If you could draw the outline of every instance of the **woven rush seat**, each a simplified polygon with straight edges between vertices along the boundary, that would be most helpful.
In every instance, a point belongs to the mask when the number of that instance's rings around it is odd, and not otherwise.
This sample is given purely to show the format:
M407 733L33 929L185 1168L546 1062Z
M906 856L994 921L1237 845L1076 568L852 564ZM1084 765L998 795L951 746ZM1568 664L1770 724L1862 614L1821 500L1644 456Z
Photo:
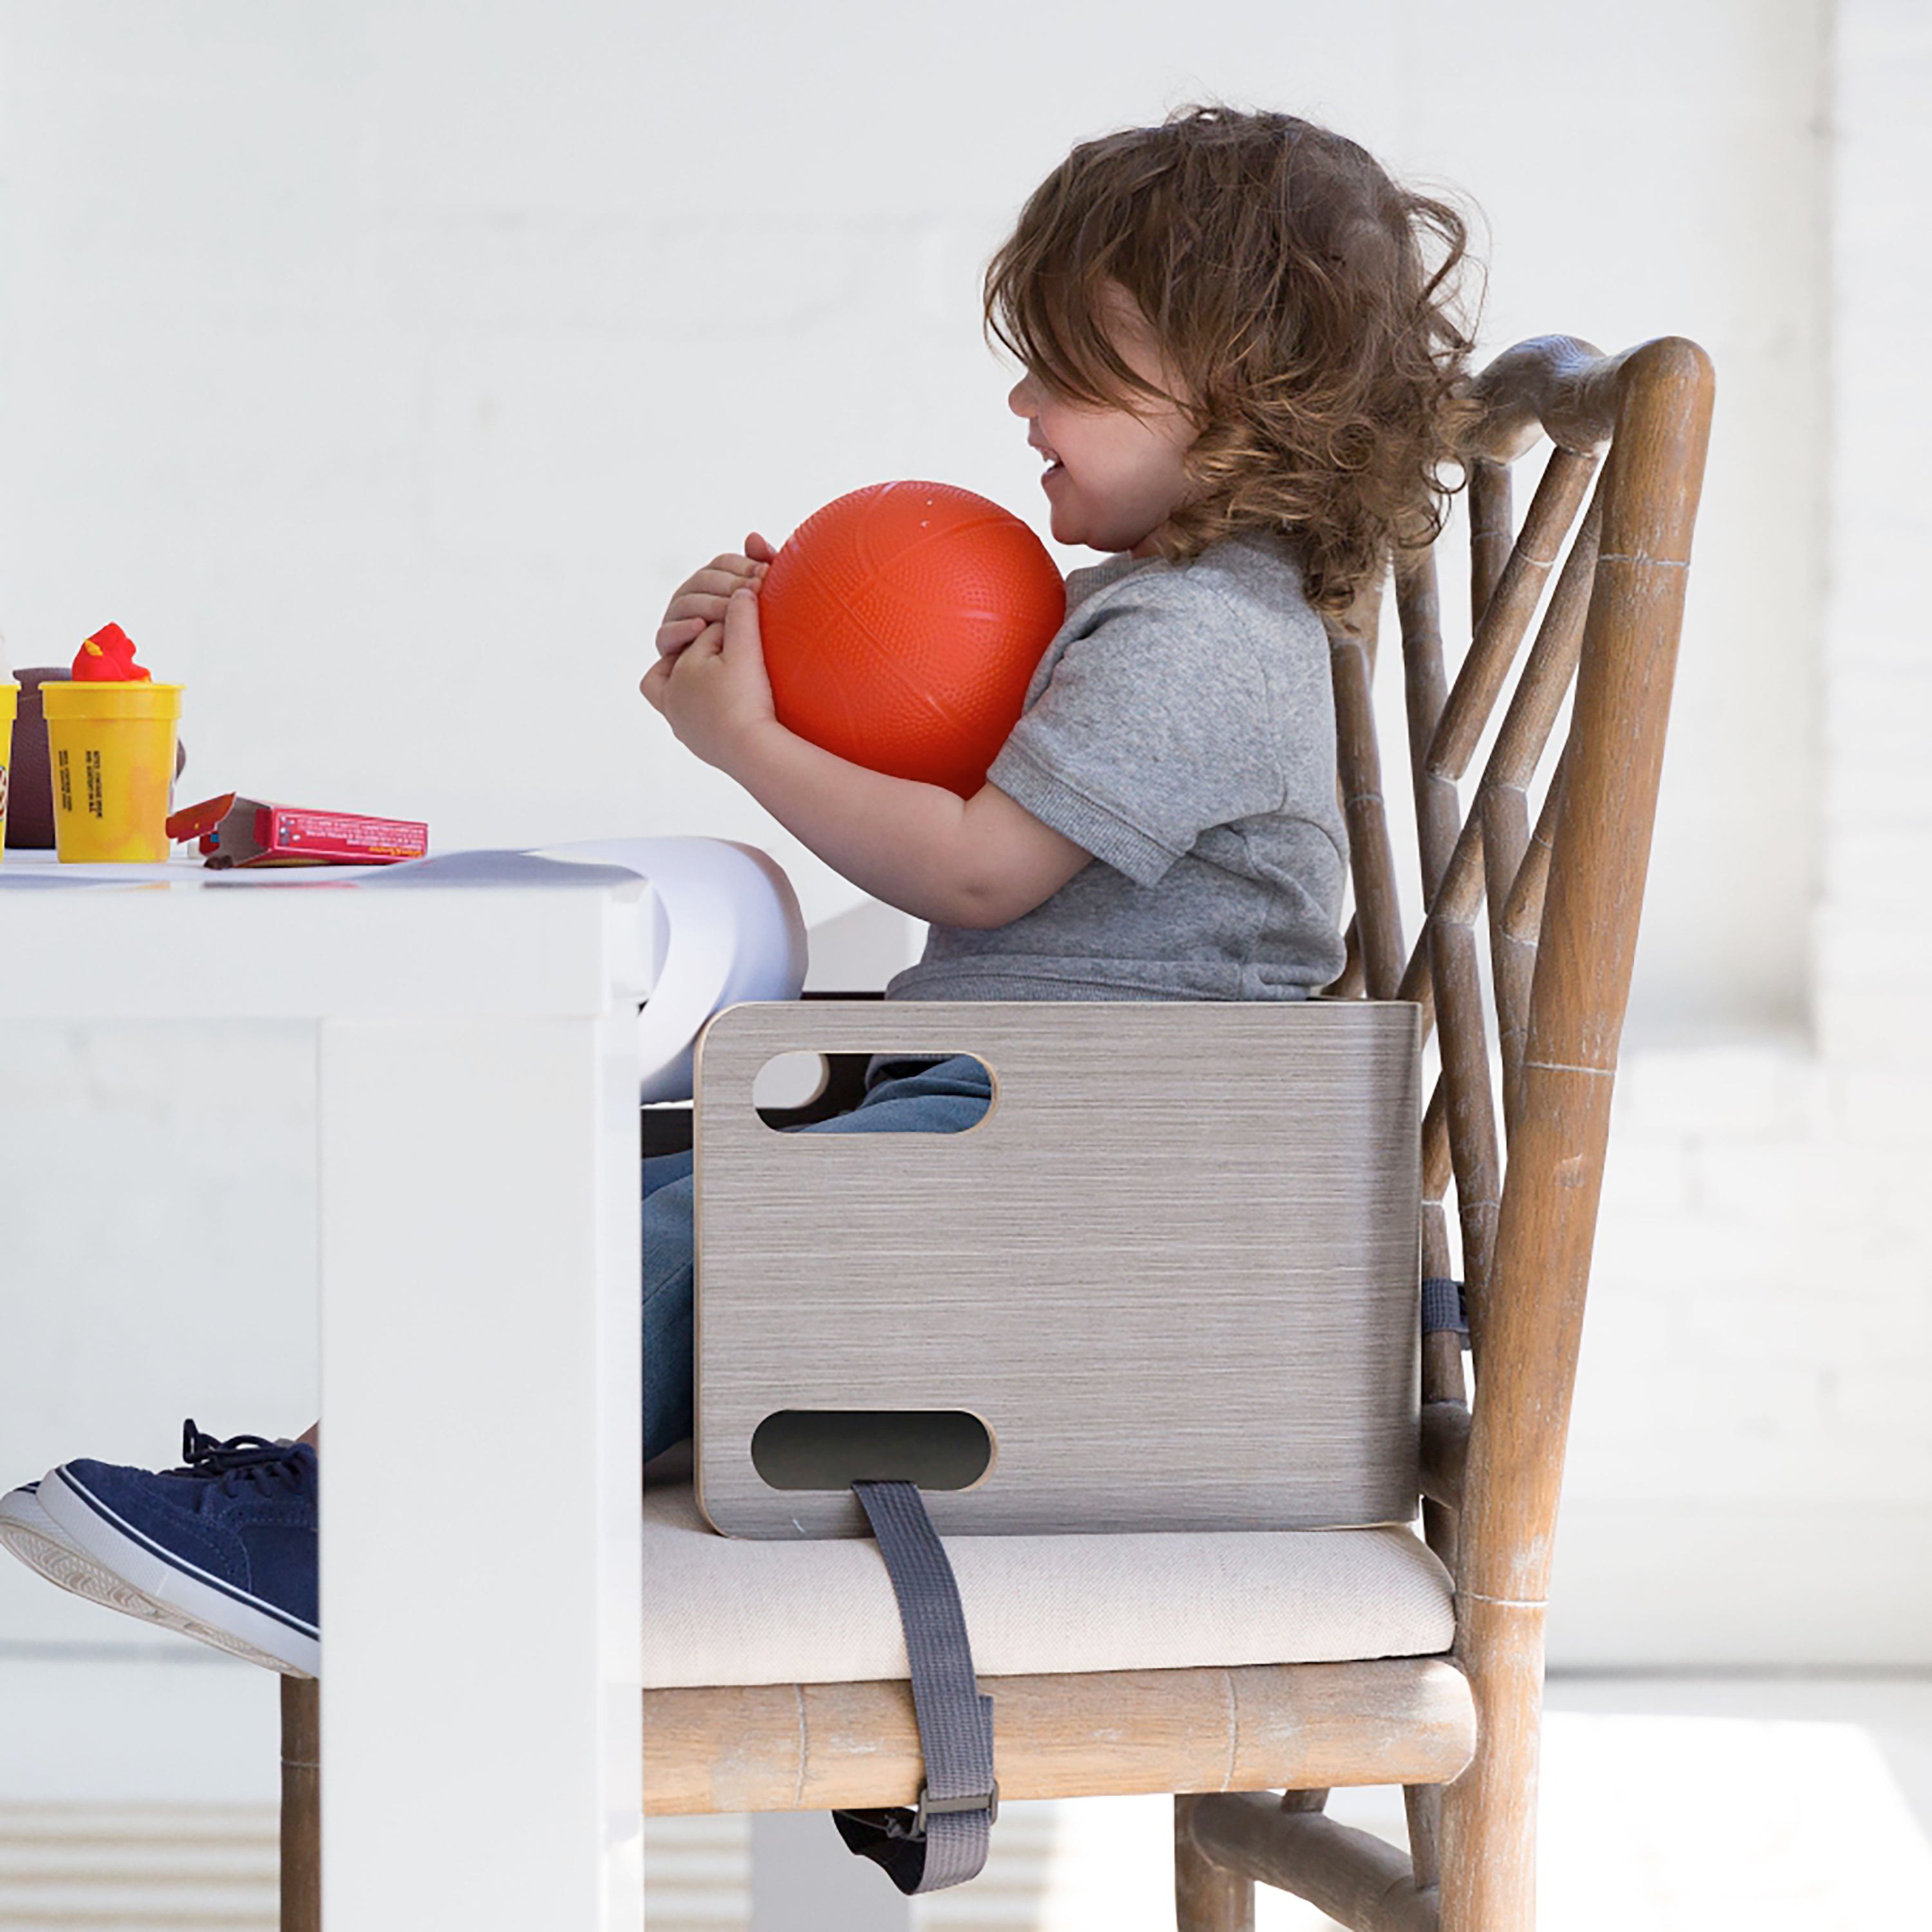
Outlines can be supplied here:
M1438 1560L1407 1528L1389 1526L1334 1531L946 1537L980 1673L995 1677L1424 1657L1447 1651L1454 1638L1451 1582ZM644 1508L644 1682L646 1688L846 1682L907 1678L907 1652L891 1588L876 1545L864 1539L760 1542L719 1536L700 1515L688 1475L649 1482Z

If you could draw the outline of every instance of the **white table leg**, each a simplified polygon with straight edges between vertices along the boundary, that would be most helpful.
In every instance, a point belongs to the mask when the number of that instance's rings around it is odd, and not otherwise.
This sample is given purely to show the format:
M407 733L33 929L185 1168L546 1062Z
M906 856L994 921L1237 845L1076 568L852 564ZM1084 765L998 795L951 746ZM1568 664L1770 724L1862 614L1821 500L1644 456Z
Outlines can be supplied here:
M320 1028L321 1352L325 1505L322 1550L324 1912L332 1931L632 1932L641 1925L639 1244L635 1020L623 1012L602 1018L327 1022Z

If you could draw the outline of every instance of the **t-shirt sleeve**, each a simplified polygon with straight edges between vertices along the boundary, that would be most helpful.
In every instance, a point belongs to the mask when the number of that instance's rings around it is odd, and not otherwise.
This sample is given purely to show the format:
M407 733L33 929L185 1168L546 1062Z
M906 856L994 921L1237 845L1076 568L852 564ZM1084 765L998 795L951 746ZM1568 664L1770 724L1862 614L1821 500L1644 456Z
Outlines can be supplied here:
M1097 597L1081 612L1046 685L1015 728L988 773L988 779L1036 818L1142 886L1153 886L1208 829L1281 808L1284 788L1267 679L1259 652L1239 611L1222 597L1178 574L1157 575Z

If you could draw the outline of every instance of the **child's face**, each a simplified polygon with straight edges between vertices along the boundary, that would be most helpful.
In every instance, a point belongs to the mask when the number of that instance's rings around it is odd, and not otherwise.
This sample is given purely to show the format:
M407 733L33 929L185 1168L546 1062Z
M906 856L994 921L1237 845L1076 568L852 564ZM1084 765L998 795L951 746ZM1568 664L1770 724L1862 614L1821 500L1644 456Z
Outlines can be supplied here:
M1107 551L1146 554L1149 540L1180 503L1186 487L1184 460L1198 433L1185 412L1174 404L1137 398L1135 406L1098 407L1067 400L1029 373L1009 394L1009 406L1029 424L1028 442L1048 460L1042 484L1051 505L1051 529L1056 541ZM1123 361L1137 375L1171 392L1178 387L1148 325L1126 291L1110 284L1104 294L1106 333Z

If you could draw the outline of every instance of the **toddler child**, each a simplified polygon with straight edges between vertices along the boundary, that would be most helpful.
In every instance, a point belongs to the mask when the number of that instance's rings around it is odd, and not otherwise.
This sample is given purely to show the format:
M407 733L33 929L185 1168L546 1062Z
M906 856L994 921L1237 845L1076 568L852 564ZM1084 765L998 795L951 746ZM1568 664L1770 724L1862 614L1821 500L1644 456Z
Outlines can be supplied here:
M760 651L757 590L773 552L758 536L691 576L670 600L641 690L691 752L732 776L807 848L859 887L932 926L923 957L887 989L897 999L1292 1000L1318 992L1340 972L1345 852L1324 622L1376 592L1391 548L1434 534L1458 416L1452 392L1468 347L1451 306L1466 232L1451 208L1400 188L1355 143L1293 117L1208 108L1080 145L1034 194L987 272L986 321L1024 371L1007 400L1040 456L1054 537L1108 556L1069 578L1067 617L1033 677L1021 718L974 797L862 769L795 736L776 721ZM80 1460L0 1501L0 1540L64 1586L285 1670L316 1669L315 1444L207 1438L188 1426L183 1468L160 1474ZM647 1456L692 1428L692 1158L685 1154L644 1162L644 1426ZM983 1068L964 1058L876 1065L857 1109L806 1132L946 1131L971 1124L991 1100Z

